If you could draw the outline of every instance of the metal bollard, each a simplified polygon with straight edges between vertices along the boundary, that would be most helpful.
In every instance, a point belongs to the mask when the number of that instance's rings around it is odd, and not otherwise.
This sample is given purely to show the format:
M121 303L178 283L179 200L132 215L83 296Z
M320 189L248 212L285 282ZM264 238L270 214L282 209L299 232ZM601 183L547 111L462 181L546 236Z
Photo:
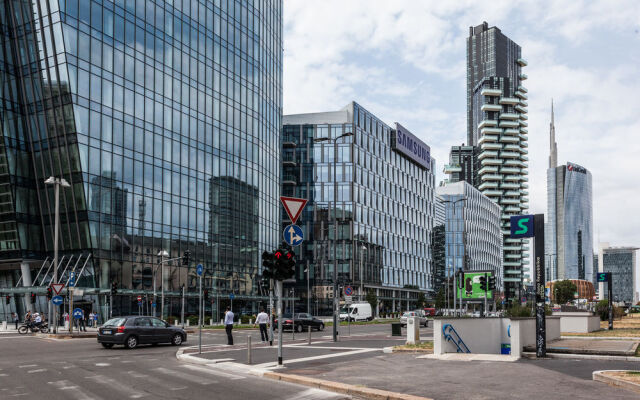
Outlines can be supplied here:
M247 337L247 364L249 364L249 366L252 362L251 349L251 343L252 339L250 335L248 336Z
M308 345L311 345L311 326L308 326Z

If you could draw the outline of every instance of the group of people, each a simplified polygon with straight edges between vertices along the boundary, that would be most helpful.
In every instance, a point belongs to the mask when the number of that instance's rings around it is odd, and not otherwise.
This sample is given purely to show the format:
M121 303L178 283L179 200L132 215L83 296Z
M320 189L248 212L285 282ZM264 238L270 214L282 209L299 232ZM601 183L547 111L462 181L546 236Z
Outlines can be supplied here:
M267 330L269 322L269 317L263 308L257 316L255 321L254 326L258 325L260 329L261 339L263 343L269 341L269 335ZM228 306L225 313L224 321L225 329L227 336L228 341L228 345L233 345L233 337L232 333L234 321L234 314Z
M28 326L40 327L45 320L44 314L41 314L37 312L32 313L31 310L28 310L25 316L24 323ZM16 331L18 328L19 318L17 313L13 313L13 315Z

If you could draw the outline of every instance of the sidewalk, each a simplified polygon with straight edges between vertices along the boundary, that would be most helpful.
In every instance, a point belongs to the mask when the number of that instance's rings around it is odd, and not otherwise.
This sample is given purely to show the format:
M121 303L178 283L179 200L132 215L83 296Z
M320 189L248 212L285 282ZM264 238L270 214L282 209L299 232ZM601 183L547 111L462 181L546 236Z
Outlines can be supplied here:
M547 343L547 353L583 354L594 355L621 356L631 357L635 356L639 342L635 340L607 339L589 339L584 337L579 339L570 338L555 340ZM524 351L531 352L536 352L535 347L527 346Z

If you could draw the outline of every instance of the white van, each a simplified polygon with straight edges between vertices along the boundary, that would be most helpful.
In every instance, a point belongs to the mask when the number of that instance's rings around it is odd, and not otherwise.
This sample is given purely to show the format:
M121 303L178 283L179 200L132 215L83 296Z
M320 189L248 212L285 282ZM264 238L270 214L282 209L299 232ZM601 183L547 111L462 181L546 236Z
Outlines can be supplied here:
M369 321L373 320L373 317L371 305L367 302L361 303L355 303L348 305L348 309L344 306L340 311L340 320L343 321L349 319L352 321Z

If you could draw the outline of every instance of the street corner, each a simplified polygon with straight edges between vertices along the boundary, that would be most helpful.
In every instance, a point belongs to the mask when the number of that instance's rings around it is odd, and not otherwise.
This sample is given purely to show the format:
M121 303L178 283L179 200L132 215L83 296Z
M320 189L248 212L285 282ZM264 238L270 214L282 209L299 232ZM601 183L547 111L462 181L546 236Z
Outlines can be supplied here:
M640 371L636 370L602 370L598 371L594 371L592 377L594 381L602 382L614 387L618 387L640 393Z

